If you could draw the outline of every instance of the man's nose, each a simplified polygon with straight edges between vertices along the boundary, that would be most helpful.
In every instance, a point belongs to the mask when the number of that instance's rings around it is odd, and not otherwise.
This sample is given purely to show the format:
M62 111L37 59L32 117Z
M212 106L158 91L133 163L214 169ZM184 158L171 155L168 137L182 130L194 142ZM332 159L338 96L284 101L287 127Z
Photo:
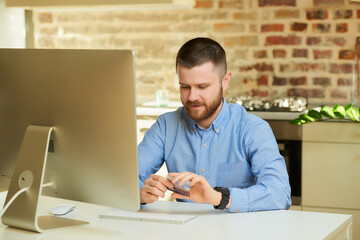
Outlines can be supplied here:
M188 100L192 102L198 100L199 96L198 93L199 92L194 89L191 89L189 93Z

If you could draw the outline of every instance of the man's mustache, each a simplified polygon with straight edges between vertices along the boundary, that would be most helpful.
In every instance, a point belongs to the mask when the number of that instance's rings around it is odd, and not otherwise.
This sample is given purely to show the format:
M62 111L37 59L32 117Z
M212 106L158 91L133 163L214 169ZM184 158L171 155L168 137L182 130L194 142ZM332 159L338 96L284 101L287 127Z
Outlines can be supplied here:
M192 101L194 102L190 101L187 101L186 104L186 106L191 107L196 107L204 105L204 103L200 101Z

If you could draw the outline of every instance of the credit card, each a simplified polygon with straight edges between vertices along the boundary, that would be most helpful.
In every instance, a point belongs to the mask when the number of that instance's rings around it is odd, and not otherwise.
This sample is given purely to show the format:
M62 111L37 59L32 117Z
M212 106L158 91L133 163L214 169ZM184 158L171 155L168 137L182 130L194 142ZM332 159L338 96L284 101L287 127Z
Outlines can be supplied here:
M185 196L190 197L190 181L186 181L182 186L179 186L178 183L175 183L173 188L171 189L169 188L168 190L172 191L176 193L178 193ZM167 179L170 181L174 178L170 176L167 176Z

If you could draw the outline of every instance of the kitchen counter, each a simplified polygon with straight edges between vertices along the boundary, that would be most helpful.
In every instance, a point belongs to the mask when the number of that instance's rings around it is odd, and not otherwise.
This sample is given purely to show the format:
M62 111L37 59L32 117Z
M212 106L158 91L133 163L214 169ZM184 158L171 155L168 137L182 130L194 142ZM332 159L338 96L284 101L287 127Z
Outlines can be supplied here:
M304 112L281 112L253 111L249 111L249 113L253 114L263 119L268 120L291 120L296 118L301 114ZM162 114L167 112L176 111L177 108L175 107L160 108L156 107L148 107L140 106L136 108L137 115L143 117L157 117Z

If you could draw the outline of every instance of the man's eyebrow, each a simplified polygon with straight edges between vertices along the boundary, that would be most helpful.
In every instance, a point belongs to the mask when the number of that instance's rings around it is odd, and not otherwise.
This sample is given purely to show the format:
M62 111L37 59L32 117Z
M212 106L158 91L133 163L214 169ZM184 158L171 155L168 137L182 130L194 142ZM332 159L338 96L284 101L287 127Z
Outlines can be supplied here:
M193 85L197 86L202 85L209 85L212 83L210 82L205 82L193 84L188 84L180 82L178 83L181 85L190 85L188 86Z

